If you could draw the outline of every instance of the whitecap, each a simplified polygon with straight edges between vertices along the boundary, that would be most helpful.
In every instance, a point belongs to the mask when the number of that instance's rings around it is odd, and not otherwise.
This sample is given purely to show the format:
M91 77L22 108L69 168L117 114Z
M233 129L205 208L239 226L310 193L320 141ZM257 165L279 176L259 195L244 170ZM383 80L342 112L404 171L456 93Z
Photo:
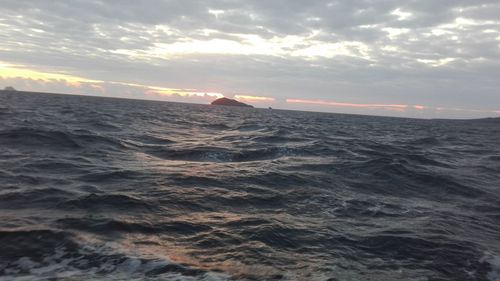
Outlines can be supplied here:
M485 259L490 265L491 266L491 270L487 275L488 280L493 281L500 281L500 256L490 255L489 257Z

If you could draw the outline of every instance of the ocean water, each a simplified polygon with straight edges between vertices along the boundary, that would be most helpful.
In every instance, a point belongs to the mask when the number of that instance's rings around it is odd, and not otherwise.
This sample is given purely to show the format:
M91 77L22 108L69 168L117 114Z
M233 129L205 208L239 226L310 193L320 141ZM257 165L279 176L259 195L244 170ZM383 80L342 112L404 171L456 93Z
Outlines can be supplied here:
M500 120L422 120L199 105L75 96L0 92L0 280L385 280L500 280Z

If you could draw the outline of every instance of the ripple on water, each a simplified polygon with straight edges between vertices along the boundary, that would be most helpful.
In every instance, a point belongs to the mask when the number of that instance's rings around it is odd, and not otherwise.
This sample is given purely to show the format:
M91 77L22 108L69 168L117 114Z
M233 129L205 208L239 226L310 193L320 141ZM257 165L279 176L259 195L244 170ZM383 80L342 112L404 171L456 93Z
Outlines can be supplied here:
M500 156L498 120L420 120L274 110L245 109L91 97L18 93L0 96L0 280L283 280L499 280L500 225L498 188L500 184Z

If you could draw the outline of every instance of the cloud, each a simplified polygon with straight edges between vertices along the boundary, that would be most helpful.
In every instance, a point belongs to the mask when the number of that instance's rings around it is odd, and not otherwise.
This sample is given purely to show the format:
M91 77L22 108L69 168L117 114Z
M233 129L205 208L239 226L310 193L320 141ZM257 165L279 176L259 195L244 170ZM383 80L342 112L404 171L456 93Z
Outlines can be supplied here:
M495 0L394 1L286 0L209 0L205 1L153 0L144 2L83 0L67 1L48 1L4 0L0 8L0 60L8 64L19 65L36 72L64 75L111 84L115 83L144 85L143 95L150 95L149 87L172 89L194 89L200 93L243 93L247 96L269 97L277 100L294 99L335 100L347 103L372 104L424 104L431 107L468 108L488 111L497 110L500 100L497 90L500 73L500 3ZM120 92L111 92L111 86L108 93L120 97Z
M207 103L213 100L225 96L221 93L213 92L201 92L196 89L177 89L115 81L90 80L85 78L64 74L40 72L24 68L20 66L10 65L4 63L0 65L0 81L7 85L13 85L27 91L39 91L59 93L68 93L84 95L103 96L111 96L140 99L154 99L159 100L192 102ZM253 98L248 95L248 99Z

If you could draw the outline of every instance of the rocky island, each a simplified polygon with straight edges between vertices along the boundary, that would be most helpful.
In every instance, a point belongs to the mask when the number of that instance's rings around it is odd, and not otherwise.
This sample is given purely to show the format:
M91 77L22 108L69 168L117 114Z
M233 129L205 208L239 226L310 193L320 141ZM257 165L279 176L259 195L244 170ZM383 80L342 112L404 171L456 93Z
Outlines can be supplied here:
M16 91L16 89L14 87L8 86L4 88L3 91Z
M233 106L246 107L253 108L253 106L237 101L236 100L223 97L224 98L221 98L217 99L210 104L215 105Z

